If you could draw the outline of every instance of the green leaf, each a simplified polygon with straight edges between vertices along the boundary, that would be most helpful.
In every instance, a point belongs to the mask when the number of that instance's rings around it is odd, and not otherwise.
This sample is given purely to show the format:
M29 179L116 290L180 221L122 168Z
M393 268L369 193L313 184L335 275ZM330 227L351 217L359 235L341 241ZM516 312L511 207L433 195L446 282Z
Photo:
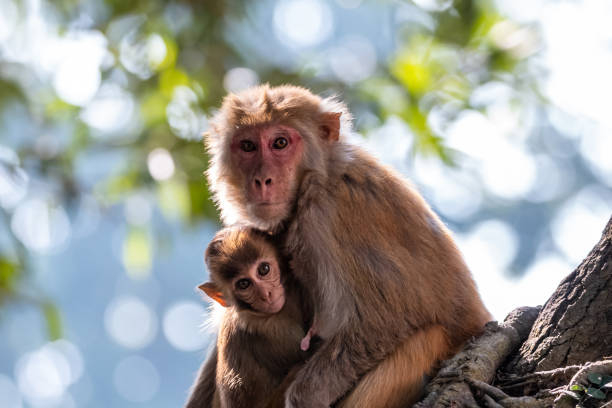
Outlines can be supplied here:
M147 231L141 228L133 227L129 231L125 238L123 245L122 260L128 276L134 279L143 279L150 276L153 263L153 252L151 239Z
M596 385L602 385L603 381L603 375L599 373L589 373L588 376L588 381Z
M580 391L584 392L585 390L585 389L582 385L576 384L575 384L570 387L571 392L572 391Z
M605 393L599 389L595 388L589 388L586 390L586 394L596 399L603 400L606 398Z
M19 271L18 266L14 263L3 257L0 257L0 288L5 290L10 291L15 287L17 280L19 276Z
M608 385L608 387L612 386L612 376L607 375L603 375L602 378L602 385Z
M56 340L62 337L62 328L60 312L54 304L50 303L45 303L43 306L43 311L47 324L48 333L50 340Z

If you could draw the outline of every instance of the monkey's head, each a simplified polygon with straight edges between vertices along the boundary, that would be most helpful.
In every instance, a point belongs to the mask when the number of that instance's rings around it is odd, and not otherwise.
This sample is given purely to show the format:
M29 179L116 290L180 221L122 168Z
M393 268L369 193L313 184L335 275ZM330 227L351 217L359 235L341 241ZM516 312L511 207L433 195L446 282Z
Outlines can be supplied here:
M271 87L262 85L226 97L220 110L211 121L210 130L205 139L211 160L207 174L210 186L221 209L221 215L226 224L247 221L261 229L272 230L288 218L294 205L300 184L305 173L311 171L326 172L330 149L339 140L341 124L346 127L350 127L350 116L343 105L332 99L322 99L303 88L292 86Z
M235 227L221 230L213 239L207 248L205 254L205 261L209 270L211 281L202 284L198 287L209 296L223 306L227 307L234 306L240 310L266 314L273 314L279 312L285 304L285 293L281 272L284 265L276 247L269 237L264 233L253 229Z

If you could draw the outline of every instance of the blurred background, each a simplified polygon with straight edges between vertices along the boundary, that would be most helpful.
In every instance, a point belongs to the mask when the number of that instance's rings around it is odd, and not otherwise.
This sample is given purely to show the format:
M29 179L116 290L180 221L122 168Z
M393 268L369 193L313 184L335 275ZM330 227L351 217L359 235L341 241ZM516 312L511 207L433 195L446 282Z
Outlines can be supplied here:
M301 84L324 96L336 94L346 101L357 119L350 141L360 144L412 180L455 234L487 305L498 320L516 306L542 304L596 242L612 210L612 80L612 3L607 0L418 0L412 1L336 0L175 0L0 0L0 407L179 407L214 336L200 327L207 318L206 304L193 288L207 277L201 253L220 224L202 173L208 164L200 136L225 93L263 82Z

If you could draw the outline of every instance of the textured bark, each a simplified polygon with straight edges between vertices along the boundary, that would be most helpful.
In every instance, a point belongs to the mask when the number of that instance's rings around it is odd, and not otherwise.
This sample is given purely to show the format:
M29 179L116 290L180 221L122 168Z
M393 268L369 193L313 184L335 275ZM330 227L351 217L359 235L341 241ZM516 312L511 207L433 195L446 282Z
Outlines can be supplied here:
M600 241L576 270L563 280L553 295L544 306L537 319L526 342L521 347L518 354L503 371L519 375L598 360L612 355L612 218L611 218Z
M420 408L439 407L466 407L483 406L497 408L574 407L577 401L567 396L572 385L584 383L588 373L610 374L612 367L612 221L611 217L599 242L577 269L561 282L557 289L538 314L536 309L520 308L511 313L502 324L488 323L485 334L469 343L463 351L451 359L443 363L440 371L427 387L425 398L416 406ZM612 408L612 392L608 392L606 401L598 402L592 399L581 402L582 406L603 406Z

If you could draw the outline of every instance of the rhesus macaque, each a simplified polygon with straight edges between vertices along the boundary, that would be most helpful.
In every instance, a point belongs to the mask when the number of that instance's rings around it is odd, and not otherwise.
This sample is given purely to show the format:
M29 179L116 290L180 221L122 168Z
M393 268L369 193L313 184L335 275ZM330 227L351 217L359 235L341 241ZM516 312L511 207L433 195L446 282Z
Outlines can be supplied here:
M401 407L413 402L419 397L425 375L435 368L436 362L453 354L471 337L479 334L490 317L479 296L469 271L445 226L408 182L358 147L346 143L343 139L350 130L351 117L344 105L333 99L323 99L300 87L264 85L226 96L219 112L212 120L206 143L211 160L207 176L225 224L241 222L272 233L282 232L285 250L292 257L291 271L308 292L314 308L314 329L323 342L296 375L286 394L286 407L327 407L338 402L347 407Z
M288 382L282 385L291 368L304 362L308 354L299 349L301 342L310 347L310 337L305 336L309 321L309 309L300 288L287 271L287 265L270 236L254 229L235 227L221 230L214 238L206 250L205 257L211 281L198 286L210 297L226 308L219 331L216 349L201 369L186 407L191 408L215 407L224 408L241 408L283 406L283 394Z

